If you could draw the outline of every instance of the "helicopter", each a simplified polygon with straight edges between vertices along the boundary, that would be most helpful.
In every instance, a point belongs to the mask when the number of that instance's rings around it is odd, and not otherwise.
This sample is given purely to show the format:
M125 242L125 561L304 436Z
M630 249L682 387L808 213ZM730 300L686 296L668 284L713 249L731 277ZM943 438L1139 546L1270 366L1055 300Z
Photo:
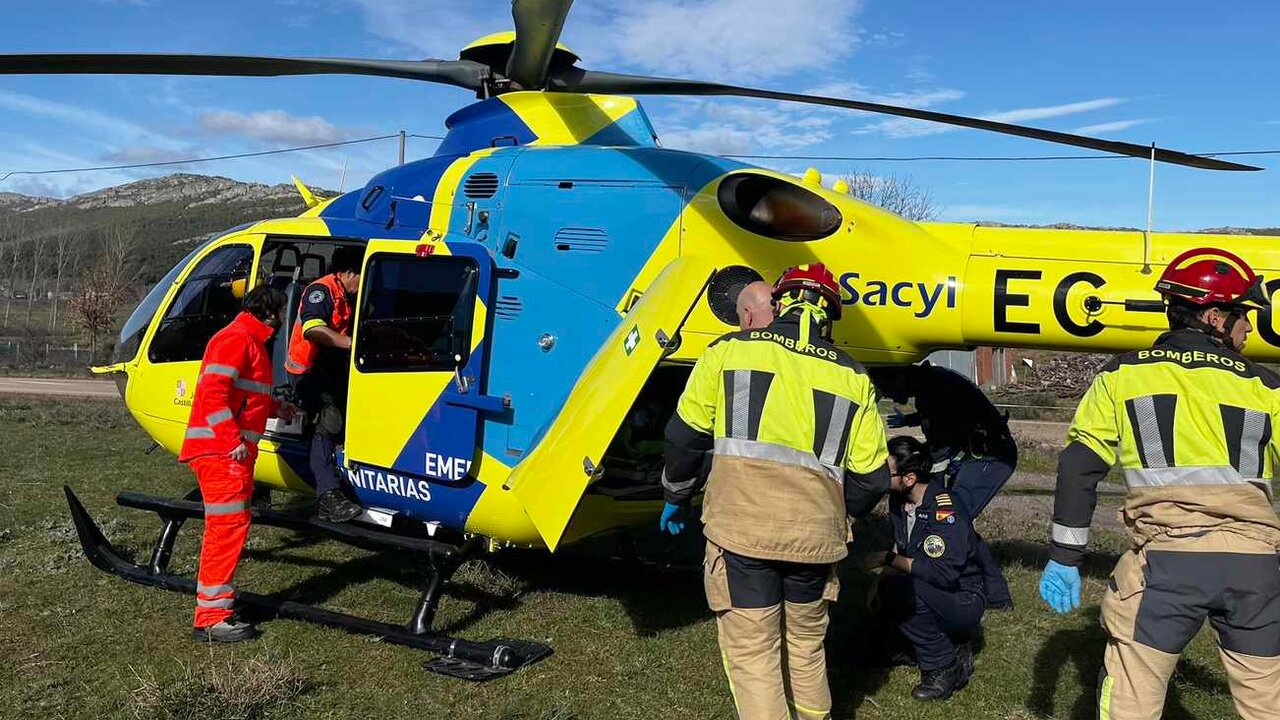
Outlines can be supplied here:
M710 342L736 327L735 296L748 282L773 278L796 264L820 262L837 272L845 310L832 327L834 343L866 365L903 365L941 349L986 345L1100 352L1126 351L1147 345L1166 327L1153 271L1189 247L1226 244L1264 274L1280 270L1280 247L1251 237L994 227L907 220L824 184L815 169L800 178L717 156L664 148L636 95L733 96L812 104L919 119L1209 170L1249 171L1261 168L1164 149L886 104L582 69L577 55L558 42L572 0L513 0L514 31L485 36L462 49L458 60L391 61L332 58L117 54L0 55L0 73L105 73L246 76L353 74L450 84L476 92L477 101L447 118L448 133L433 156L387 169L355 191L324 199L297 183L308 208L297 217L260 221L227 230L198 246L151 289L122 327L113 365L95 370L113 376L134 419L162 448L175 453L181 444L205 343L236 314L243 290L263 282L286 292L291 327L303 288L324 273L337 247L365 249L351 355L346 440L337 460L366 513L361 524L333 525L269 509L255 509L253 522L319 533L362 547L390 548L426 558L426 588L406 627L377 622L243 591L237 601L284 616L366 633L438 654L427 668L473 681L501 676L548 655L545 644L508 639L474 642L440 636L431 627L441 588L461 561L487 550L515 547L551 550L654 520L661 502L661 433L693 364ZM148 563L132 563L108 542L70 488L65 491L84 551L96 567L142 584L193 594L194 581L167 572L174 539L185 520L203 516L195 494L177 499L121 493L119 504L155 512L163 523ZM261 446L254 479L265 487L311 493L302 424L273 418ZM1264 361L1280 361L1280 333L1266 310L1247 354ZM284 385L287 332L273 342L277 384Z

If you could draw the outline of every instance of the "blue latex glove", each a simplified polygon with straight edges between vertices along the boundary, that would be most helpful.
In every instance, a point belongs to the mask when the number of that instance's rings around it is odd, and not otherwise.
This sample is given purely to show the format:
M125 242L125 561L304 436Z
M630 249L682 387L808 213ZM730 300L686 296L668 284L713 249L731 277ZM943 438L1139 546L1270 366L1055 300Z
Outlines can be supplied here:
M891 429L894 429L904 427L906 423L906 418L901 409L896 406L893 408L893 412L886 420L886 426Z
M1080 578L1078 568L1064 565L1050 560L1044 569L1039 587L1041 596L1057 614L1065 614L1080 606Z
M680 505L665 502L660 520L660 529L668 532L673 536L681 533L685 527L685 508Z

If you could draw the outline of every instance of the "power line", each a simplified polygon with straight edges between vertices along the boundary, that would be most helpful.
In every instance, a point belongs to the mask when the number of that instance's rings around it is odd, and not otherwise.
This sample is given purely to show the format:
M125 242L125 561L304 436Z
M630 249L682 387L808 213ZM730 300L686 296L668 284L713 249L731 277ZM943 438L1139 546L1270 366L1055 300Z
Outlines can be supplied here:
M746 154L727 154L722 157L741 159L767 159L833 161L880 162L949 161L989 161L998 162L1021 161L1094 160L1106 160L1129 159L1129 156L1110 154L1076 155L1006 156L834 156L808 155ZM1255 155L1280 155L1280 149L1261 150L1227 151L1195 154L1202 157L1213 157Z
M207 157L141 163L29 171L25 170L11 171L0 175L0 182L16 175L43 175L144 168L191 164L236 159L248 158L350 145L384 140L398 137L398 133L349 140L268 150ZM439 137L425 135L410 135L427 139L443 139Z
M876 162L954 161L979 162L1055 161L1128 159L1128 156L1110 154L1076 155L1006 156L846 156L759 154L726 154L721 157L740 159ZM18 170L0 174L0 182L18 174L31 176L172 166L265 156L374 142L400 137L397 133L334 142L216 156L139 163L42 170ZM1211 152L1197 154L1203 157L1244 156L1253 155L1280 155L1280 149ZM406 137L443 141L443 136L412 133L406 133Z

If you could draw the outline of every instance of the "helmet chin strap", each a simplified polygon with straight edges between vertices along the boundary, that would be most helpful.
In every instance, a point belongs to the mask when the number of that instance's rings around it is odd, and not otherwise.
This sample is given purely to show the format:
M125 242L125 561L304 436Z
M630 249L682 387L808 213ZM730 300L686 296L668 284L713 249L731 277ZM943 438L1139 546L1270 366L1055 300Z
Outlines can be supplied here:
M810 341L810 334L812 326L817 323L820 336L825 336L825 330L828 326L826 311L819 305L800 299L782 298L782 304L781 315L796 311L800 311L800 332L798 340L799 345L802 350L808 348Z
M1237 307L1233 306L1228 310L1224 310L1226 317L1221 331L1210 324L1197 319L1192 322L1192 327L1222 342L1227 348L1239 353L1243 349L1237 346L1231 336L1233 330L1236 324L1243 318L1245 313Z
M1235 326L1244 316L1244 311L1233 307L1227 314L1221 334L1222 343L1235 352L1241 352L1242 348L1237 346L1232 338L1232 332Z

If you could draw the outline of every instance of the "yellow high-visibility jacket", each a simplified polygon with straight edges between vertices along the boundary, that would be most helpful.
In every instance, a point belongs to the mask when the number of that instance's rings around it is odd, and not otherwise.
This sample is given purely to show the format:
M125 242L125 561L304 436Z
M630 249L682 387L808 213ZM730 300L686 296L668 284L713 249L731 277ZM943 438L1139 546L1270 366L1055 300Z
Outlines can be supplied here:
M1140 545L1162 536L1187 535L1214 529L1231 531L1280 546L1280 523L1272 506L1271 480L1280 448L1273 433L1280 416L1280 376L1234 352L1215 339L1197 330L1183 329L1163 334L1152 348L1120 355L1103 367L1082 400L1068 434L1069 444L1060 457L1050 553L1056 562L1077 566L1086 547L1097 496L1097 483L1118 463L1128 488L1122 516L1135 542Z
M731 332L710 345L694 368L667 429L667 462L663 482L667 502L686 503L705 481L706 487L702 516L706 538L727 550L753 558L809 563L829 563L845 558L850 532L847 517L868 513L889 487L885 430L876 407L876 393L864 368L812 330L808 346L800 346L799 311L785 314L766 329ZM702 472L707 451L714 455L709 475Z

